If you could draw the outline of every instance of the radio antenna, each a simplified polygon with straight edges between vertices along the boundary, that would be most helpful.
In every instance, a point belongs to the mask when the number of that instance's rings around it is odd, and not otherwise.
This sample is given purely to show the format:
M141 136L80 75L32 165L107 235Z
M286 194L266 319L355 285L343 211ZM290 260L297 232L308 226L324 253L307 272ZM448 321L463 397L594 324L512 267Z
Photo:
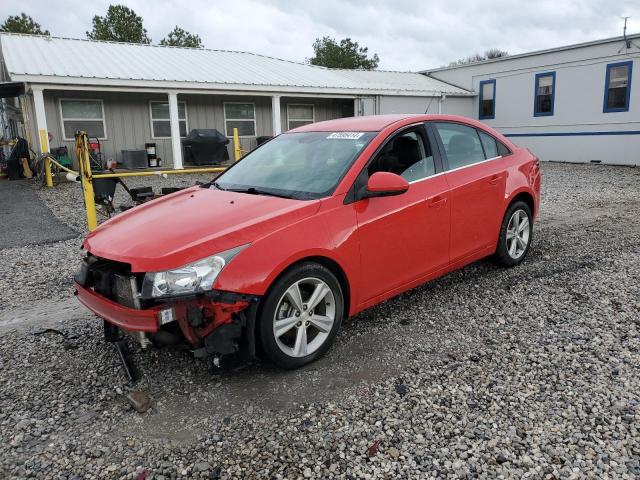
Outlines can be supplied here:
M621 17L624 21L623 34L623 39L624 43L623 48L622 46L618 52L619 55L623 50L628 50L632 48L632 46L634 46L640 49L640 47L631 41L627 36L627 27L628 19L632 17L630 16L623 16L625 17Z
M624 19L623 35L624 41L626 45L626 48L629 49L631 48L631 42L627 37L627 23L630 16L626 16L622 18Z

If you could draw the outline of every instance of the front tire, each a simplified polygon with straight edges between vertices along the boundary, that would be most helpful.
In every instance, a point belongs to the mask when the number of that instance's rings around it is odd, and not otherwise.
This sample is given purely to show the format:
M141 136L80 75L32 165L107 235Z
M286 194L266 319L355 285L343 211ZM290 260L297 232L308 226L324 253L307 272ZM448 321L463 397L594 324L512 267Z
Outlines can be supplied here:
M259 333L263 351L268 360L280 367L286 369L298 368L314 361L325 353L333 342L342 321L344 309L344 299L340 283L331 271L319 264L308 262L294 267L279 278L270 289L263 301L259 316Z
M519 265L525 258L529 250L533 237L533 230L532 215L530 207L524 202L520 201L516 201L510 205L506 212L502 222L498 244L494 257L497 264L506 267L511 267Z

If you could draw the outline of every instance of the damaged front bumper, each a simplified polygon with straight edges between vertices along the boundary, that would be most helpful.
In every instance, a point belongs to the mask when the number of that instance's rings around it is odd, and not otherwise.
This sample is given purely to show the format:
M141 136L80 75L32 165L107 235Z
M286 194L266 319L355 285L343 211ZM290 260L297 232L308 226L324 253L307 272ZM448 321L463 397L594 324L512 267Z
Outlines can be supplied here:
M195 295L167 298L160 301L144 301L139 296L136 275L121 270L121 264L113 269L109 262L106 267L94 268L90 266L77 275L74 284L78 301L105 321L105 333L107 340L116 336L106 333L120 330L134 334L143 345L150 341L157 345L182 343L187 345L197 357L212 355L228 355L244 349L250 357L255 357L255 316L259 297L228 292L212 291Z

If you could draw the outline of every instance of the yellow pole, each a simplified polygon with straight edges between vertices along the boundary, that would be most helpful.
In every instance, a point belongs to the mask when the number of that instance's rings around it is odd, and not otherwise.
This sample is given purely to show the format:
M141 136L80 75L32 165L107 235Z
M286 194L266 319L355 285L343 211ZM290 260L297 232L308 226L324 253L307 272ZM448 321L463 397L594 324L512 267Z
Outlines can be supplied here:
M41 152L43 154L49 151L48 138L47 132L44 128L39 130ZM45 183L47 187L53 187L53 181L51 171L51 165L48 158L45 158Z
M53 182L51 170L51 163L49 157L45 157L44 161L45 163L45 182L47 187L53 187Z
M93 231L97 226L97 217L95 205L94 193L88 148L88 140L85 132L76 132L76 151L79 164L81 181L83 189L88 231Z
M241 150L239 137L238 130L237 128L233 128L233 139L234 153L234 157L235 161L238 161L241 157Z

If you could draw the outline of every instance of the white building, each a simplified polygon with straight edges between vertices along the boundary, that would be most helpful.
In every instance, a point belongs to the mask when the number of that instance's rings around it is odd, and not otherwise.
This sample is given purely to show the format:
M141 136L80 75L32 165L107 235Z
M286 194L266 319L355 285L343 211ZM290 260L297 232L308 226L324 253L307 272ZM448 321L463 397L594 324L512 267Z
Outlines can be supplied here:
M518 145L528 147L543 160L640 165L640 35L636 34L626 38L619 37L506 57L465 65L432 69L422 72L431 77L478 93L476 97L464 99L465 107L463 114L483 121L502 132Z

